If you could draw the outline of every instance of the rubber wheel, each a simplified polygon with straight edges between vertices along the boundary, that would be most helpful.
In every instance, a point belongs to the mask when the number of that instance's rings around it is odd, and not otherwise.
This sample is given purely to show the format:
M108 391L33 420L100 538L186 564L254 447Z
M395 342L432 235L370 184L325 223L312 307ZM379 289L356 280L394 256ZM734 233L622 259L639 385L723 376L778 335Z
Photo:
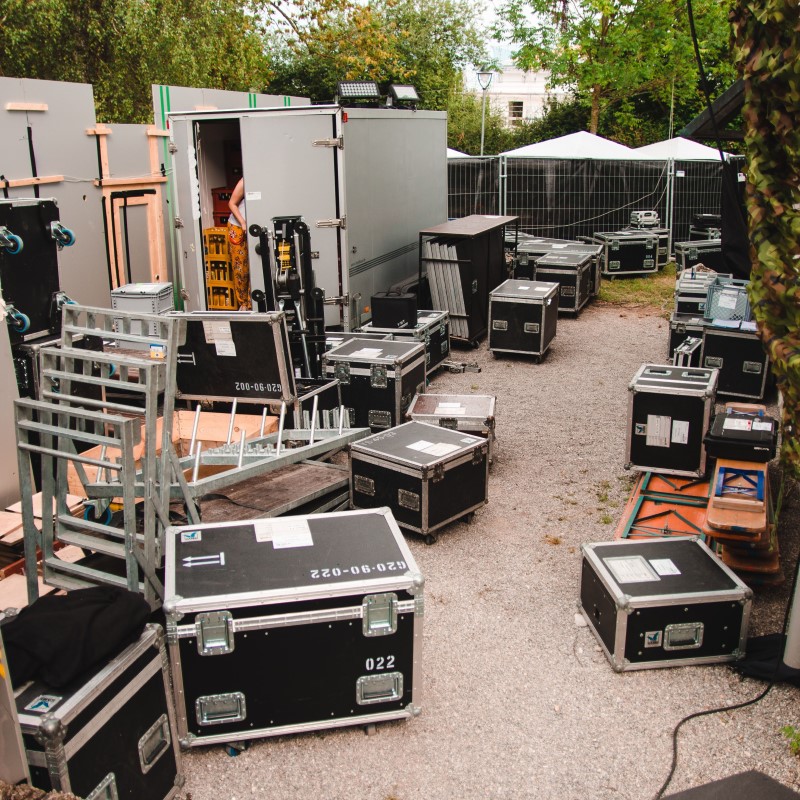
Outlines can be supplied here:
M424 536L424 541L426 545L434 545L437 541L437 537L433 534L429 533Z
M464 522L468 524L471 523L474 518L475 514L474 510L473 512L470 512L464 516Z
M62 245L68 247L74 245L75 241L75 236L73 232L69 229L63 228L63 236Z
M112 511L107 507L100 516L99 518L95 516L95 507L90 505L84 511L83 518L88 521L97 522L104 525L109 525L112 518Z
M18 235L8 233L7 237L10 243L6 248L10 255L15 255L19 253L23 248L23 241Z
M19 311L15 311L10 316L11 324L18 332L23 333L29 330L31 324L30 319L27 315Z

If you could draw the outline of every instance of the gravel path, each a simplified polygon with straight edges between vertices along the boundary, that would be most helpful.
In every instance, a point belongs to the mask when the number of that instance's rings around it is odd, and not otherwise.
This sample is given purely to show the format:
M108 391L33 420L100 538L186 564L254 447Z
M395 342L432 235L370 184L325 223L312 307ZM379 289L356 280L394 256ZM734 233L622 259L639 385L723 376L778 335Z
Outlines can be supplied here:
M455 351L455 358L478 361L482 373L440 374L432 382L430 392L496 394L498 445L490 478L489 502L469 524L457 523L444 530L433 547L412 536L409 543L426 580L422 714L414 720L381 724L372 737L357 728L262 740L234 759L220 747L199 748L186 755L185 768L192 800L261 798L347 800L455 800L459 798L502 798L647 800L658 790L670 767L672 727L686 714L755 697L764 684L741 679L726 666L698 666L615 674L588 628L575 623L581 542L610 540L631 486L631 476L622 468L629 381L642 362L665 362L668 322L638 309L597 306L586 309L578 319L561 318L552 348L541 364L513 357L494 358L486 349ZM800 790L799 764L780 732L782 725L800 723L796 689L778 685L759 705L692 721L681 732L678 768L670 793L748 769L758 769ZM756 593L750 633L778 631L789 588L785 586ZM798 502L794 491L782 518L781 541L785 569L797 560Z

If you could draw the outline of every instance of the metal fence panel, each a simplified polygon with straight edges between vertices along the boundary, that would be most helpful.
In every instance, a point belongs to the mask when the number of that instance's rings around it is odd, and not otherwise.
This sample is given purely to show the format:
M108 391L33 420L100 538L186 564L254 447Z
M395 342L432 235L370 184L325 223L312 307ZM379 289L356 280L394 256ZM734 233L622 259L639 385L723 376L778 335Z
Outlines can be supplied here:
M495 156L486 158L474 157L459 159L448 159L448 219L460 218L474 214L484 214L495 215L500 213L499 196L499 174L500 158Z

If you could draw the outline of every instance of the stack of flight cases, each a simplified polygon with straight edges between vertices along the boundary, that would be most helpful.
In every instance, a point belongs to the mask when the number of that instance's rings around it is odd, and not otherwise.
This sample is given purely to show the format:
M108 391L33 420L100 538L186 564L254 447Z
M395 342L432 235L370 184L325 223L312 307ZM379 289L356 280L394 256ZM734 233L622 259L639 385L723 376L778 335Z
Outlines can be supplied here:
M546 353L556 335L558 315L558 299L559 285L554 283L508 279L490 293L488 348L493 353L508 353L535 356L540 360Z
M660 241L659 236L645 229L627 229L622 231L608 232L595 232L592 241L602 246L601 267L601 274L608 277L646 275L657 272L659 267L659 252Z
M184 782L181 763L163 631L159 625L148 625L140 638L107 663L64 688L54 688L40 681L31 682L16 694L16 706L33 785L46 791L70 792L82 798L124 800L168 800L176 796Z
M338 380L341 388L342 403L349 412L351 427L369 427L374 430L383 430L399 424L414 395L425 391L426 375L426 357L424 344L415 340L371 341L353 338L327 352L322 357L324 377Z
M669 228L659 226L660 219L656 211L649 210L647 211L632 211L630 217L630 225L624 230L645 230L657 236L659 241L657 255L658 269L662 269L669 260L669 243L671 232Z
M553 252L540 256L535 263L535 278L539 282L559 284L558 303L558 311L577 315L590 299L592 286L592 272L595 261L591 254L568 251Z
M180 744L188 747L408 718L420 713L423 579L389 509L379 509L169 528L166 532L166 561L165 610Z
M697 241L719 239L721 238L722 217L718 214L710 213L696 213L691 217L689 232L689 241Z
M357 508L374 508L388 506L401 527L423 535L428 545L436 541L435 531L455 520L468 516L488 501L488 445L486 439L459 431L412 420L391 430L375 434L352 444L350 448L351 506Z
M706 452L704 446L704 438L708 430L715 403L718 374L716 369L694 368L666 365L643 364L629 383L629 400L626 442L626 468L674 475L702 477L706 470Z
M619 672L640 669L736 661L744 656L753 592L696 537L674 538L608 542L582 545L583 554L579 608L614 669Z
M363 333L382 335L391 334L395 340L416 340L425 344L426 375L430 375L438 369L450 354L450 338L449 334L450 326L449 312L433 310L417 310L416 324L402 328L384 328L375 326L374 322L365 324L361 329Z

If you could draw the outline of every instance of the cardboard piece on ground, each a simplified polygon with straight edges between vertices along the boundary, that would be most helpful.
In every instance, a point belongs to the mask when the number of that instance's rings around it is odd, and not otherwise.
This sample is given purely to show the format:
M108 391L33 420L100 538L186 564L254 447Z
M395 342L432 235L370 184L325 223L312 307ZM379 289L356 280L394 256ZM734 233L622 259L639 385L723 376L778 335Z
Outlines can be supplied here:
M19 574L12 574L0 581L0 610L4 610L8 608L15 608L19 609L28 605L26 576ZM54 587L48 586L40 578L38 579L39 597L55 591Z
M77 510L82 508L83 502L83 497L73 494L67 494L66 500L69 511L73 513ZM32 499L33 505L33 514L36 519L42 519L42 496L41 492L34 495ZM22 503L20 501L7 507L5 511L19 514L21 522ZM55 510L55 500L52 508Z

